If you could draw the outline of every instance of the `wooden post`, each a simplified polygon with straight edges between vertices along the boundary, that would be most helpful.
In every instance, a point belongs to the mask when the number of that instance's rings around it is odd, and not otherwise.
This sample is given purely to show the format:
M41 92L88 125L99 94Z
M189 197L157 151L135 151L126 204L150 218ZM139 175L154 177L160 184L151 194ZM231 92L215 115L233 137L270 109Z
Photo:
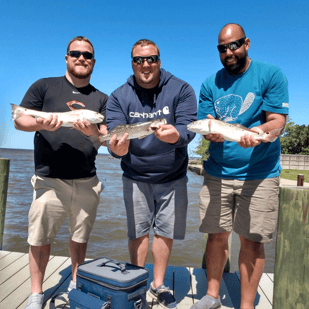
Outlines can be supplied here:
M9 168L10 160L8 159L4 159L0 158L0 250L2 250L2 246L4 227L4 223L6 206L7 190L8 186L9 172Z
M304 186L304 175L303 174L299 174L297 177L297 186Z
M280 202L278 228L276 244L275 270L274 275L274 290L273 309L308 308L309 300L309 187L280 187Z

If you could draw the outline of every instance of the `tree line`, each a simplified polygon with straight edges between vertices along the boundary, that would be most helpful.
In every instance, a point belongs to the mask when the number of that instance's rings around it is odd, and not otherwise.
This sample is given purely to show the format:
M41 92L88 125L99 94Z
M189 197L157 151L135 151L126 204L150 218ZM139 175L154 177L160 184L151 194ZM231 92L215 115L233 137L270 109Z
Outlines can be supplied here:
M280 136L281 148L281 154L292 154L305 155L309 155L309 126L295 124L288 116L284 130ZM205 160L209 157L208 148L210 142L201 136L197 149L194 152L194 154L202 156L201 160Z

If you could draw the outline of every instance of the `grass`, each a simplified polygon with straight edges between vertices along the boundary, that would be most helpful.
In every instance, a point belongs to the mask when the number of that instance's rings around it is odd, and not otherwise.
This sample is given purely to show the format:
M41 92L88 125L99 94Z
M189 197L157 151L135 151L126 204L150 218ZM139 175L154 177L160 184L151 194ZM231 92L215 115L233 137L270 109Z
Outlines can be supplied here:
M303 174L304 176L304 180L305 182L309 182L309 170L301 170L287 169L283 169L280 175L281 178L291 180L297 180L297 176L300 174Z

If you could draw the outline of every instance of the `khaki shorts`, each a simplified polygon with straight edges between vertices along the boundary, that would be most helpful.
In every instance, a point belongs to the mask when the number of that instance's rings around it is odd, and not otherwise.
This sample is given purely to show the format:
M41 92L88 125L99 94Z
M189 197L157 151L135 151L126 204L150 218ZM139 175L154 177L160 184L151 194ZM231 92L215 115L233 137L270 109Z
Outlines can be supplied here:
M102 185L96 176L89 178L70 180L64 180L56 178L52 178L42 177L34 175L31 180L32 185L34 189L33 200L29 213L28 243L33 246L41 246L47 244L51 244L59 230L66 216L68 216L69 222L70 237L74 241L80 243L87 243L96 217L97 208L99 204L99 196L102 190Z
M229 179L223 179L211 176L204 171L204 183L200 193L200 200L199 204L200 220L199 230L203 233L215 233L230 232L233 230L238 234L250 240L263 243L272 240L272 235L276 228L278 215L279 203L279 177L257 180L248 180L244 181Z

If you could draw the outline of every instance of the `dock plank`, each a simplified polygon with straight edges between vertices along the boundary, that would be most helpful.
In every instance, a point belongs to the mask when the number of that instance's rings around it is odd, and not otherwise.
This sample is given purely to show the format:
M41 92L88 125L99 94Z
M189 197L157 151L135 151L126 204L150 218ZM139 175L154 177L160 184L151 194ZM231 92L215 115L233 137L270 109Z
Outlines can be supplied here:
M16 260L5 268L1 270L0 285L4 283L7 280L14 275L21 269L25 267L29 267L29 258L26 254Z
M189 308L193 305L193 301L192 294L193 294L191 284L191 279L190 268L180 267L175 267L174 270L174 296L176 299L178 304L178 308L180 309L184 309Z
M4 308L16 308L26 301L31 292L31 287L30 272L29 267L24 267L8 280L3 284L1 285L0 298L0 306ZM54 257L51 256L45 272L45 277L44 281L52 274L57 271L59 265L55 264L56 258L53 263L52 261ZM61 256L60 259L64 259ZM1 296L5 296L4 298Z
M273 283L274 281L274 274L272 273L266 273L268 277L272 280Z
M26 253L14 252L9 253L11 254L5 255L2 259L1 257L0 264L0 271L7 267L7 266L11 264L15 261L22 257Z
M0 250L0 259L1 259L12 252L9 251L4 251Z

